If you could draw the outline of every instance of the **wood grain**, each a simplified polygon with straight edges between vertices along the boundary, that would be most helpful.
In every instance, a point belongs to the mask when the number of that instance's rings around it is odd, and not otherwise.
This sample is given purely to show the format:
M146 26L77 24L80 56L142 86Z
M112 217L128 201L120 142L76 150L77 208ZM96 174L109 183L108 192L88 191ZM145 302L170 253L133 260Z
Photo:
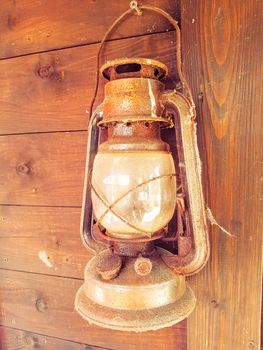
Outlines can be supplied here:
M70 130L86 130L89 117L86 113L94 93L96 62L96 56L99 45L91 45L16 58L14 59L0 61L0 89L1 93L0 116L0 134ZM142 37L115 41L106 45L101 62L118 57L142 57L155 58L168 65L171 78L175 78L175 45L174 32L161 34L147 35ZM101 79L101 86L98 97L97 102L102 101L103 95L104 79Z
M109 1L105 0L95 1L80 1L76 3L70 0L41 0L35 1L23 0L17 1L1 0L0 23L0 46L1 58L8 57L17 56L25 54L86 44L100 41L108 28L116 18L129 8L129 1ZM153 15L145 12L142 17L132 16L118 26L114 32L111 38L118 38L135 36L141 34L169 30L170 26L162 17ZM150 4L154 6L158 6L167 11L178 20L179 16L179 0L155 0L149 1L145 0L143 4Z
M97 347L95 346L68 341L52 337L40 335L38 334L26 331L0 326L0 348L3 350L33 349L50 350L110 350L107 348Z
M0 211L0 268L10 269L24 271L61 276L73 277L82 279L84 275L83 271L86 264L93 254L84 248L80 238L79 228L80 216L80 208L60 208L20 206L1 206Z
M203 164L203 174L207 202L217 220L237 237L231 239L214 226L211 230L211 258L206 269L189 280L198 298L197 308L188 321L188 346L186 346L186 323L160 331L141 334L130 334L105 330L89 325L79 317L73 309L74 294L81 283L83 265L89 255L82 246L78 234L86 141L86 132L1 136L0 203L5 204L0 207L1 257L1 273L0 296L2 303L0 317L3 325L42 335L36 337L43 348L46 339L56 348L74 349L75 343L68 344L69 340L115 349L157 349L200 350L259 349L262 249L262 160L262 85L260 79L262 72L262 2L254 0L248 2L220 0L204 1L184 0L182 6L183 52L185 69L198 109L198 138ZM9 134L81 130L87 129L88 116L83 114L90 102L94 84L94 62L98 46L94 44L0 61L0 134ZM127 3L119 1L80 2L77 6L71 1L14 1L2 0L0 14L0 57L9 57L98 42L109 23L127 7ZM130 56L154 57L172 66L174 61L174 41L173 32L112 41L107 47L103 59ZM165 30L169 27L157 18L143 16L121 25L112 37L117 38ZM153 3L176 15L179 2L159 0ZM22 342L26 334L21 332L7 347L26 348ZM51 268L37 258L39 251L46 251ZM75 208L46 208L37 206L75 206ZM8 270L2 268L30 271L26 273ZM58 274L65 277L39 275ZM102 83L98 100L102 98Z
M159 331L142 333L135 333L112 331L90 325L78 315L74 308L74 297L76 292L82 281L74 279L65 278L28 273L3 270L0 270L1 279L0 292L2 302L1 315L1 321L2 325L41 334L82 343L105 347L116 350L136 350L140 349L167 350L186 350L185 335L185 321L171 328L164 329Z
M45 349L88 349L95 350L95 346L117 350L153 349L164 350L186 350L186 322L181 323L173 328L139 334L110 331L90 325L75 312L73 307L75 294L82 281L84 265L91 255L82 245L79 235L79 224L87 137L86 130L89 117L85 112L90 103L94 87L95 60L98 48L98 43L111 22L127 7L129 2L117 1L88 1L74 2L67 0L49 1L30 1L26 0L14 1L2 0L0 8L0 88L1 92L0 111L0 160L1 164L0 181L0 290L1 307L0 312L1 334L1 345L5 350L34 348ZM174 63L174 33L148 34L170 30L170 26L159 17L145 13L141 18L134 16L128 21L120 25L113 34L114 41L107 44L102 60L126 56L152 57L167 63L171 69L171 76L175 78ZM179 18L178 1L165 0L147 1L143 4L150 3L162 8ZM102 82L97 102L102 101L103 91ZM140 35L136 38L121 39L127 37Z
M231 238L215 226L211 231L211 243L212 253L207 268L190 280L198 300L196 311L188 319L188 350L205 349L213 350L246 349L260 349L259 330L260 326L261 283L262 261L262 232L263 228L262 215L262 137L263 133L262 116L262 83L260 79L262 71L262 2L256 1L243 2L222 0L204 1L197 2L188 0L183 2L182 11L182 18L184 65L198 108L198 133L201 156L203 160L203 175L206 192L206 200L217 221L236 237Z
M81 206L84 173L87 132L75 132L73 133L62 133L36 134L5 136L0 137L1 148L0 163L1 161L0 184L0 204L6 204L64 206Z

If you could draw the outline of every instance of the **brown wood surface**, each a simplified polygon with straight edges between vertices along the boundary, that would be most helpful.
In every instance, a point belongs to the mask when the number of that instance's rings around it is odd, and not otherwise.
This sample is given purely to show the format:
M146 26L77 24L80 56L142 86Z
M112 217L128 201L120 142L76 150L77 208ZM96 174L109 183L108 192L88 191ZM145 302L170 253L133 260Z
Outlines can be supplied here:
M24 271L46 274L79 278L83 279L83 271L86 264L93 254L84 247L81 241L79 232L80 212L80 208L60 208L20 206L0 206L0 268L10 269Z
M0 116L0 134L70 130L86 130L89 117L86 113L94 93L96 62L95 58L98 50L98 44L73 48L0 61L0 89L1 93ZM174 32L170 32L114 41L106 44L101 62L118 57L141 57L156 58L168 65L171 79L175 74L175 43ZM102 79L97 102L102 101L103 97L103 77Z
M0 137L1 149L0 160L1 164L0 181L0 204L34 205L73 206L81 206L86 147L87 132L68 132L66 133L49 133L3 136Z
M141 334L115 332L88 325L74 310L74 296L83 279L83 268L91 255L82 245L79 235L79 224L87 137L86 130L89 116L85 112L91 100L95 81L95 61L98 45L73 46L96 42L100 40L109 23L127 7L127 3L102 1L73 5L72 1L59 1L31 2L24 0L18 2L3 1L0 11L0 39L1 57L24 56L0 61L0 88L1 92L0 117L1 170L0 175L0 264L1 281L0 288L1 308L0 319L2 324L1 345L5 350L16 348L52 348L61 349L88 348L84 343L111 349L186 349L186 322L172 328ZM175 77L174 64L174 32L111 41L106 46L102 60L126 56L139 56L156 58L169 65L171 76ZM116 30L112 38L118 38L164 31L171 27L158 17L146 15L142 18L134 17ZM164 8L173 14L178 13L178 1L160 1L150 3ZM97 101L102 100L103 86L102 82Z
M129 1L107 1L75 2L68 0L51 1L3 0L0 6L0 58L25 55L26 56L0 60L0 244L0 301L1 347L6 350L35 348L52 349L90 349L84 344L117 350L163 349L192 350L248 350L261 348L259 339L262 245L262 158L262 85L259 77L262 72L262 1L186 0L181 2L184 65L198 110L198 138L203 166L203 173L207 204L220 224L234 234L236 238L230 238L215 227L211 230L211 258L205 270L189 280L198 300L197 308L188 320L188 345L186 345L186 323L155 332L136 334L111 331L88 325L73 309L75 292L82 282L84 265L91 255L82 245L79 236L79 225L86 147L86 132L88 115L84 113L90 103L93 91L97 44L87 45L99 41L110 23L128 6ZM145 14L140 18L135 16L118 27L111 38L118 39L107 44L102 60L126 56L139 56L156 58L167 64L171 70L171 78L175 77L174 32L151 34L171 28L158 17ZM179 18L178 1L164 0L148 1L144 2L164 8L174 16ZM102 99L102 82L97 102Z
M26 331L5 327L0 326L0 344L2 350L19 350L30 349L53 350L110 350L107 348L103 348L81 343L73 342L52 337L42 335Z
M210 233L212 250L210 260L205 270L189 280L197 296L197 308L188 321L188 350L199 350L260 349L260 318L262 255L262 233L263 229L262 214L262 161L263 157L262 146L263 127L262 122L262 16L263 10L261 1L228 1L224 0L198 1L182 1L182 19L184 66L198 106L198 134L203 166L203 174L207 205L211 208L216 220L236 237L231 238L214 226Z
M185 335L186 331L185 322L180 323L174 327L152 332L138 333L111 331L98 327L90 325L78 315L74 309L74 301L75 293L83 281L74 279L50 276L46 276L37 274L12 271L2 270L0 272L1 283L0 286L0 294L2 302L1 312L0 316L2 325L12 327L63 339L100 346L116 350L134 350L141 349L172 350L176 349L181 350L186 350Z
M108 28L116 18L129 8L129 1L118 0L116 1L98 0L100 1L44 0L33 1L25 0L14 1L6 0L1 0L0 23L0 58L16 56L30 53L62 48L90 43L99 42L102 38ZM150 13L145 12L143 18L136 16L132 16L118 26L113 33L112 38L130 37L146 33L168 30L170 27L168 23L158 15L154 16ZM160 7L172 14L175 18L179 19L179 0L145 0L143 4L149 4Z

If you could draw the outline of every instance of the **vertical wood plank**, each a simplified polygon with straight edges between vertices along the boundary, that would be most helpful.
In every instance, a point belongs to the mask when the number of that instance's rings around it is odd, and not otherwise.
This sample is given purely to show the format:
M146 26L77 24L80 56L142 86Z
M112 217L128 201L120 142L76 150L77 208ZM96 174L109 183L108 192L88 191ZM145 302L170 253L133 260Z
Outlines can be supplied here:
M203 175L207 205L211 208L216 220L236 237L231 238L216 227L211 228L211 244L212 252L210 260L204 271L191 278L191 284L196 294L198 301L196 309L188 321L188 350L205 349L213 350L246 349L260 349L260 327L262 239L262 205L263 201L262 180L262 133L262 82L260 78L262 70L262 2L254 0L248 1L230 1L226 0L198 1L187 0L182 2L182 23L184 68L197 104L198 114L198 131L199 145L203 162Z

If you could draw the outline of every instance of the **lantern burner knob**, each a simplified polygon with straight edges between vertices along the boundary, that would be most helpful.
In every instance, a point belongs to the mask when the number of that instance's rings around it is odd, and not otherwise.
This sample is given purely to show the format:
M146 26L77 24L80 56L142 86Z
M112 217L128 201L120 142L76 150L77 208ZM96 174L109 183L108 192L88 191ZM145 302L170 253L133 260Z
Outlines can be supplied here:
M114 254L111 252L107 252L104 254L100 255L97 264L96 269L98 274L100 275L101 279L106 281L111 280L118 276L122 266L122 260L118 255Z
M152 268L152 263L150 259L141 256L137 258L134 264L134 268L136 273L141 276L145 276L149 274L151 272Z

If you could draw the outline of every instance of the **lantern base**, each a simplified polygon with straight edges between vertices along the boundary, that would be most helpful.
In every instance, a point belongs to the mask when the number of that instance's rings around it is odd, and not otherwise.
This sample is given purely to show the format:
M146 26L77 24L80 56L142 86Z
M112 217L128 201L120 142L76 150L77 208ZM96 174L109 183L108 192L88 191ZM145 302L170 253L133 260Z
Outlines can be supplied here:
M76 294L75 307L79 314L85 319L91 323L106 328L123 331L129 331L140 332L160 329L171 326L185 319L193 310L195 306L196 300L193 292L186 282L184 277L175 273L165 265L158 254L150 258L153 265L152 271L146 276L138 276L134 269L134 263L137 258L126 258L125 263L119 275L110 281L103 281L98 275L96 271L96 263L98 260L98 255L90 260L86 268L85 275L85 281Z
M85 294L83 287L80 288L77 293L75 303L75 307L79 314L90 323L106 328L115 330L141 332L162 329L160 328L170 327L186 318L194 309L196 300L191 288L187 284L185 293L182 298L175 302L162 307L143 310L122 310L105 307L91 301Z

